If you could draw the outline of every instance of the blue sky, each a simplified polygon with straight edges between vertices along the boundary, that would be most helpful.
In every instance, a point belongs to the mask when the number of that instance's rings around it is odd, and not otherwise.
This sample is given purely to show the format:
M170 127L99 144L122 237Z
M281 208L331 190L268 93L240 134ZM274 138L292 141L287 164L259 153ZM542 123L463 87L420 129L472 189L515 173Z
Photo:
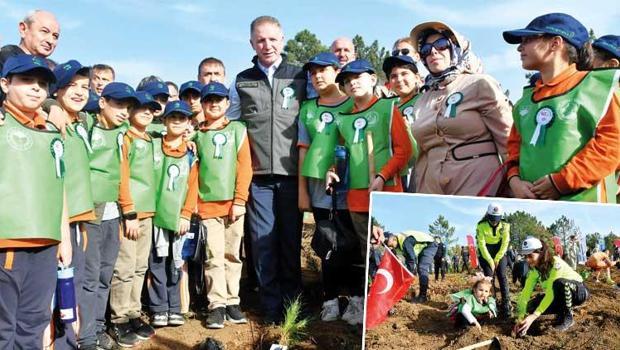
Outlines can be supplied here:
M474 50L482 59L488 73L492 75L506 88L510 88L512 100L519 97L525 80L515 46L506 44L501 37L501 31L524 27L534 16L550 12L566 12L573 15L598 34L620 33L620 8L615 1L553 1L527 0L489 1L475 0L463 1L396 0L286 1L278 0L246 1L185 1L135 0L113 1L88 0L62 1L55 0L33 1L0 0L0 45L18 42L17 22L31 9L40 8L55 12L61 23L61 40L52 58L60 62L75 58L84 64L109 63L116 68L118 80L135 85L144 76L154 74L179 83L196 78L197 65L202 58L213 55L225 61L229 81L239 72L249 66L253 52L249 44L249 25L252 19L260 15L268 14L279 18L284 28L286 39L291 38L302 29L308 29L317 35L324 44L329 44L335 37L361 35L369 42L377 38L380 44L390 48L394 40L407 35L416 24L431 20L445 21L472 41Z
M407 195L399 194L380 193L372 195L371 214L384 224L387 230L394 233L409 229L427 231L429 226L440 214L447 218L451 226L455 227L459 245L466 245L466 234L475 235L475 228L477 223L486 212L488 205L492 202L499 202L506 213L522 210L536 216L545 226L549 226L562 215L572 219L585 235L596 232L606 235L612 230L616 235L620 234L620 205L609 205L552 201L503 199L428 195Z

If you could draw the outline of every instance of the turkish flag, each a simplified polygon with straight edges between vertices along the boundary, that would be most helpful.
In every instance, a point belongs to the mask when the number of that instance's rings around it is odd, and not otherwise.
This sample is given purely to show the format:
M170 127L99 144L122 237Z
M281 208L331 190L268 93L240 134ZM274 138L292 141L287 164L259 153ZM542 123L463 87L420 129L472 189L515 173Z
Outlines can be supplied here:
M620 248L620 239L617 239L614 241L614 245L619 248Z
M555 254L561 257L563 256L563 249L562 245L561 238L557 236L553 236L552 239L554 246Z
M380 263L366 300L366 328L370 329L378 325L384 321L387 316L389 310L405 295L409 287L415 278L400 262L387 246Z
M475 269L478 267L478 262L475 245L474 243L474 239L472 235L467 235L468 248L471 267Z

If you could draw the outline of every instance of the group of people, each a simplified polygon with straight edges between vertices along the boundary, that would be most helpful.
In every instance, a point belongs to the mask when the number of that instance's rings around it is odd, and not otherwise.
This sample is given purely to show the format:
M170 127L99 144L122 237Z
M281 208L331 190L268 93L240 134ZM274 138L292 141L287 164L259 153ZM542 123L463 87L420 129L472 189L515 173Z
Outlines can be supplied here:
M57 345L83 349L109 348L115 342L128 348L154 334L153 326L180 325L184 247L192 216L198 217L206 242L207 327L222 328L225 320L234 323L247 322L239 306L239 281L243 264L239 252L245 235L245 255L258 284L262 319L266 324L281 323L285 306L301 294L301 232L303 211L312 211L316 221L337 221L337 229L354 233L345 249L333 249L321 256L324 299L321 315L323 321L342 319L354 326L363 323L364 267L368 234L370 192L380 191L493 196L509 192L517 198L557 199L615 203L620 153L620 98L617 93L619 70L592 68L619 65L618 36L604 36L593 43L595 54L593 67L588 31L570 15L554 13L537 17L524 29L504 32L505 41L518 46L524 68L538 73L514 107L491 76L485 75L469 41L444 23L430 22L415 26L409 37L398 40L382 67L389 81L379 90L376 68L364 59L357 59L352 41L343 37L334 41L329 52L318 53L300 68L287 62L281 23L272 16L260 16L250 24L250 42L256 54L252 67L237 74L228 88L222 84L225 64L212 57L199 65L198 79L179 85L148 76L135 88L116 80L113 68L104 64L86 68L75 59L55 65L45 58L53 53L60 35L59 25L52 13L36 10L19 23L21 45L2 47L2 125L0 129L0 158L12 166L0 167L0 287L3 292L0 308L0 348L40 348L42 333L51 320L50 302L55 288L57 266L74 267L78 321L67 327ZM547 295L535 312L526 317L527 292L518 304L519 332L524 333L538 315L549 310L560 310L566 327L581 282L538 240L533 237L523 249L532 268L523 291L542 281ZM485 274L502 276L507 226L491 212L479 225L478 242ZM421 287L439 247L427 233L413 231L404 238L388 238L388 246L400 246L416 255ZM151 324L140 317L142 286L147 274ZM551 309L554 291L570 297ZM503 313L509 314L507 288L502 287ZM346 310L340 311L338 297L348 296ZM421 62L430 73L423 79L417 68ZM421 289L416 301L427 301L426 290ZM476 290L488 285L481 279Z

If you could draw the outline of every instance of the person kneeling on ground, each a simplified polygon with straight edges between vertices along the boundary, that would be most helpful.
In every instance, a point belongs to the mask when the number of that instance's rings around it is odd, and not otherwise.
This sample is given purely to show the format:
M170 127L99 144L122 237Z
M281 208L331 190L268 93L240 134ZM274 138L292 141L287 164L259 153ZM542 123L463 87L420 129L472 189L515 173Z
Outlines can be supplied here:
M450 307L448 315L455 324L456 327L471 326L475 326L478 330L482 330L478 319L489 318L493 318L497 316L496 300L489 294L492 286L492 277L485 277L482 273L478 273L470 279L473 284L471 289L467 289L451 295L454 304Z
M617 262L611 260L607 252L600 252L600 251L592 254L587 260L585 265L591 269L596 273L596 281L598 284L600 274L602 270L606 270L607 277L606 278L606 282L612 285L616 283L611 279L610 270Z

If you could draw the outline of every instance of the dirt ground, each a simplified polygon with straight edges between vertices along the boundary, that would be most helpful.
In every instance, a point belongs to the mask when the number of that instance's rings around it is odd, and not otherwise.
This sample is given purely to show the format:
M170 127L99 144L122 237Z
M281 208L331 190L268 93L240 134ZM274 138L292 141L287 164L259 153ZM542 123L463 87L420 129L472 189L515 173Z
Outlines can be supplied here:
M141 350L164 350L197 349L199 344L208 337L214 338L221 342L226 350L234 350L238 349L249 350L260 350L267 349L279 339L279 328L272 326L266 327L260 324L258 305L258 294L249 288L245 287L242 280L241 294L242 308L249 320L248 324L240 325L225 324L225 328L220 330L211 330L204 327L204 316L188 320L185 325L177 328L169 327L157 329L156 335L151 339L134 348ZM311 311L313 319L310 324L306 339L296 346L288 349L361 349L362 333L361 327L353 327L342 321L324 323L320 321L321 300L320 261L310 247L311 234L314 229L314 223L311 216L307 216L304 222L304 236L302 244L302 276L304 291L304 297Z
M530 335L517 339L510 336L512 323L506 321L494 320L482 325L482 333L473 328L466 330L455 330L446 316L450 301L448 295L468 287L466 274L448 274L445 281L435 282L432 276L429 290L430 302L424 305L415 304L402 300L395 306L395 314L389 317L385 322L366 333L366 349L457 349L498 336L502 349L532 350L537 349L620 349L620 292L603 282L595 283L592 275L587 279L586 284L592 295L584 305L575 310L575 324L568 332L560 333L552 328L554 316L542 316L530 329ZM511 299L515 305L519 289L511 284ZM620 270L614 269L611 277L616 281L620 281ZM410 294L405 299L409 301ZM501 298L498 290L497 297Z

